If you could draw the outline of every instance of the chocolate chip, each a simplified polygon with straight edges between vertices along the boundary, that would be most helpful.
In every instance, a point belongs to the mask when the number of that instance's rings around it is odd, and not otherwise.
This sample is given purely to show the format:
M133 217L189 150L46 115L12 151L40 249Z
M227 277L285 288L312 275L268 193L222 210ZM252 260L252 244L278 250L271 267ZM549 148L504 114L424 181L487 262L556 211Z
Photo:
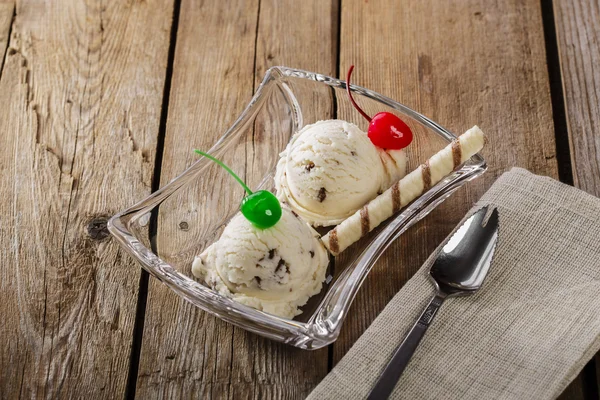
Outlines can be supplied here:
M268 258L271 259L273 259L275 255L276 250L274 249L270 249L272 250L269 250Z
M299 218L299 216L295 211L291 210L292 214L296 217Z
M189 226L187 222L184 221L180 222L179 227L179 228L184 231L188 231L189 230Z
M276 274L281 270L284 265L285 267L285 260L281 258L278 263L276 268L275 271Z
M357 152L355 151L351 151L351 155L354 156L358 155L357 154Z
M262 279L260 277L256 276L254 278L255 282L256 281L259 288L261 287L261 283Z
M262 262L265 258L264 255L262 258L258 260L258 262Z
M305 166L306 171L309 172L315 167L315 165L312 161L310 162L306 165Z
M311 258L314 258L315 254L315 252L313 251L308 252L310 253Z
M283 268L284 266L285 268L285 274L290 274L290 270L289 266L285 261L284 259L280 259L275 270L275 275L276 275L281 278L282 278L280 274L280 273L284 271Z
M319 189L318 196L317 196L320 202L323 202L325 200L326 196L326 192L327 192L325 188L323 187Z

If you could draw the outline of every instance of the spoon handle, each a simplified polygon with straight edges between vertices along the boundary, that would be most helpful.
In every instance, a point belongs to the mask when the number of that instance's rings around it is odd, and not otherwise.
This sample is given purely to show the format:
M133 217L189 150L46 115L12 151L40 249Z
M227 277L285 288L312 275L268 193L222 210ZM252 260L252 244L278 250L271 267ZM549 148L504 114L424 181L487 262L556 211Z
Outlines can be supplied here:
M410 360L417 347L438 310L445 298L436 293L430 302L410 331L403 341L399 346L386 367L379 377L375 385L369 394L368 399L371 400L387 399L393 390L396 384Z

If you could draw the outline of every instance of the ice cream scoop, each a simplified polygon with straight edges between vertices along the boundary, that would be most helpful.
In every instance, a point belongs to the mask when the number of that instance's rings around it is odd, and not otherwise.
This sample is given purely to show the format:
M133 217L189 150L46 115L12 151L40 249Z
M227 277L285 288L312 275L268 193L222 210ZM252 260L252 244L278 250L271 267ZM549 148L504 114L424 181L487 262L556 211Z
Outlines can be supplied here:
M283 206L281 219L272 227L265 229L260 229L238 213L225 228L219 240L210 246L193 261L192 273L215 291L238 302L274 315L291 318L301 313L300 307L304 305L310 297L320 292L329 260L328 253L319 239L319 234L303 221L292 211Z
M406 154L401 150L385 150L374 146L366 134L353 124L342 120L325 120L305 127L295 135L281 155L277 167L275 179L277 197L313 226L328 226L338 224L405 175L406 169Z

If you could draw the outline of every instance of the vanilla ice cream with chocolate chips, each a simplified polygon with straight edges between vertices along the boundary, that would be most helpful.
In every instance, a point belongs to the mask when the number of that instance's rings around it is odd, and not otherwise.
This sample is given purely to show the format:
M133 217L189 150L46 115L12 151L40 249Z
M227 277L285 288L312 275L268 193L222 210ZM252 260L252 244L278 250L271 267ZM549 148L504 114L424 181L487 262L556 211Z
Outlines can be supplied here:
M331 226L339 223L351 215L406 174L406 156L403 150L384 150L373 145L365 132L361 131L356 125L342 120L325 120L305 127L294 136L280 157L277 167L275 181L278 198L313 226Z
M250 223L243 215L238 213L225 228L220 238L195 259L192 266L192 273L215 291L238 302L274 315L291 318L301 313L300 307L304 305L312 295L318 294L321 290L329 260L328 253L319 239L319 234L289 209L282 207L282 217L274 226L264 229L258 228Z

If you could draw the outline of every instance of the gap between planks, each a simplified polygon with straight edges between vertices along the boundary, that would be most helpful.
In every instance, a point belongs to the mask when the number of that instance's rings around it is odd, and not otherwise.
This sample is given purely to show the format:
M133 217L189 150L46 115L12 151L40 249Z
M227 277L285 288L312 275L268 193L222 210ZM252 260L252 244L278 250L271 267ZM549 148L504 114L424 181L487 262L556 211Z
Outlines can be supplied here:
M335 34L336 39L335 48L335 64L336 78L341 79L340 72L341 36L341 27L342 5L342 0L337 0L337 14L334 16L336 20L332 25L336 31ZM335 342L328 345L327 350L327 371L329 372L333 369L335 356L334 355L334 348ZM333 119L338 119L338 103L334 88L331 88L332 93L333 105L332 115ZM330 257L331 267L332 274L335 274L335 257Z
M160 186L161 169L163 157L169 103L172 79L180 11L181 7L181 0L174 0L168 55L158 135L154 168L151 187L151 193L156 192ZM149 273L145 270L141 268L134 326L132 334L132 343L129 364L128 375L125 390L125 399L135 399L138 373L143 337L146 308L148 293ZM156 244L154 239L157 232L157 209L151 211L149 226L149 234L151 243L152 251L156 252Z
M4 46L0 49L2 52L2 58L0 61L0 79L1 79L7 55L10 39L15 21L16 13L16 7L14 3L11 3L8 7L10 8L12 5L12 14L6 35L6 42L2 43L3 39L1 35L0 38L0 46ZM0 13L0 19L6 18ZM5 12L2 10L0 10L1 13ZM0 24L4 22L0 20ZM0 25L1 30L3 25ZM0 31L0 35L3 33Z
M559 178L561 182L573 185L573 178L571 156L569 139L565 108L565 102L557 41L555 20L553 6L551 1L541 0L542 19L546 51L546 57L548 72L555 134L556 150Z

